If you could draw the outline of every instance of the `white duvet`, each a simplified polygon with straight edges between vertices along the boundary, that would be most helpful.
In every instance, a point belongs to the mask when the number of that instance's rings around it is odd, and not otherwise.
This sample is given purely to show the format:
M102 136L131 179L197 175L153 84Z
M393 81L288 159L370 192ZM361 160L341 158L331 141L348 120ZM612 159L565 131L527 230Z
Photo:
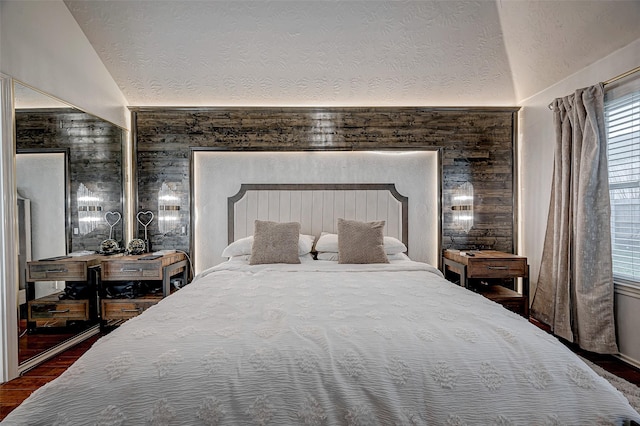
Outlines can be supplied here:
M623 396L554 338L497 304L444 280L439 272L428 265L407 261L383 265L338 265L334 262L313 261L295 265L248 266L241 262L227 262L202 275L197 280L103 338L62 375L39 390L6 418L3 424L46 425L253 425L562 425L617 424L640 418Z

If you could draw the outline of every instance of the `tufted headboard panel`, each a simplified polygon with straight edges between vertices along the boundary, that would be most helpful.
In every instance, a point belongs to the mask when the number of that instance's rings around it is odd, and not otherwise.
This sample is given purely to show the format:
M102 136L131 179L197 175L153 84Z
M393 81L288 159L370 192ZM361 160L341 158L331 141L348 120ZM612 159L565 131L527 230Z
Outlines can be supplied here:
M385 235L394 237L408 244L408 198L400 194L393 184L243 184L239 192L228 199L228 241L232 242L236 240L253 234L255 219L282 222L300 222L301 232L318 237L322 231L337 233L337 219L341 218L364 221L386 220Z

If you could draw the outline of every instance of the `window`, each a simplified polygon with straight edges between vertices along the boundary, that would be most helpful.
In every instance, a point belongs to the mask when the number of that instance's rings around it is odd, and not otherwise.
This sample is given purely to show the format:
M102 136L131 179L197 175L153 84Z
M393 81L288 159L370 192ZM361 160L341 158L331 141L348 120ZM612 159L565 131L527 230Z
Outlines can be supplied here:
M611 221L613 268L614 277L618 280L631 281L640 285L640 78L635 77L634 82L623 83L607 91L605 98L605 117L608 146L609 179L611 206Z

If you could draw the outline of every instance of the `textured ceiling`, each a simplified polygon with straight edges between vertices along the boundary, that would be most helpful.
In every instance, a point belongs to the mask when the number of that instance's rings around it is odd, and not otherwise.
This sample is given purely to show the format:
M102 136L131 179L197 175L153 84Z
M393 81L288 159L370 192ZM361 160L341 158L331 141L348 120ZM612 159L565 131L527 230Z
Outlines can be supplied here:
M363 105L490 106L514 105L640 37L640 1L517 1L513 0L445 1L147 1L65 0L66 4L131 105L142 106L260 105L359 106Z

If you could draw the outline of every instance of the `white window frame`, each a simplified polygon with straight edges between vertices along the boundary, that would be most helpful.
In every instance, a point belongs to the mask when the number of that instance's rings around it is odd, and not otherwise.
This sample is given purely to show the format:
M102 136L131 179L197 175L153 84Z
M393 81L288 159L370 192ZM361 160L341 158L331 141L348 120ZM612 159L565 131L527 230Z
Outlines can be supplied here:
M611 205L611 220L613 271L615 283L640 288L640 76L636 75L631 80L626 79L607 88L605 99L605 123L608 146L609 182Z

